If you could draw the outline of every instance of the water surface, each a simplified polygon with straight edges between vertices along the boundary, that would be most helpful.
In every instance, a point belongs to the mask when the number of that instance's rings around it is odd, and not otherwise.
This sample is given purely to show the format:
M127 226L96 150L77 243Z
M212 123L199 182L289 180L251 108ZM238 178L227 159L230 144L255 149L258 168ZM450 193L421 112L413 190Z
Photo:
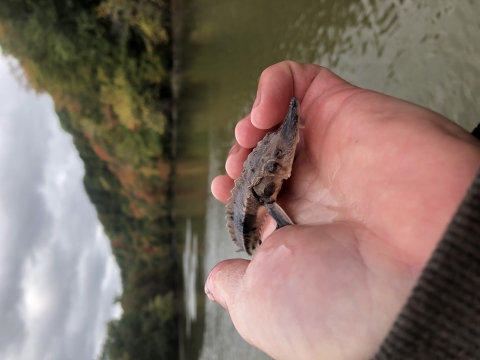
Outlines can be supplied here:
M209 192L209 183L216 175L224 173L224 160L233 140L235 123L249 112L255 96L258 79L263 69L272 64L286 59L326 66L351 83L420 104L444 115L469 130L473 129L480 116L480 108L475 94L480 94L480 36L480 3L472 1L444 1L427 4L423 1L392 0L384 1L326 1L232 0L225 2L198 0L185 6L189 33L185 49L184 96L183 123L189 134L182 137L184 159L196 159L203 165L188 183L188 190L200 194L191 202L197 221L192 221L192 231L198 235L198 268L189 270L196 276L196 292L188 291L189 296L196 296L196 320L190 315L192 330L186 342L186 355L188 359L268 359L264 354L245 343L237 334L227 313L219 306L206 300L203 291L204 280L213 266L221 260L238 257L225 227L224 206L216 201ZM193 301L189 298L186 303L189 308ZM195 150L187 149L194 144ZM206 181L199 180L203 175Z

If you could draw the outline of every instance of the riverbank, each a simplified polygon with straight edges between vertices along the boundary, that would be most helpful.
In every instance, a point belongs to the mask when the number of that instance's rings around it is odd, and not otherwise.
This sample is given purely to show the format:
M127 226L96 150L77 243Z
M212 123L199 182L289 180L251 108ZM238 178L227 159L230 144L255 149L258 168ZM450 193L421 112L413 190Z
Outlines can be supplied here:
M169 223L172 230L171 237L171 252L174 257L178 259L175 271L175 305L177 316L178 346L178 360L185 360L185 322L183 314L184 312L183 285L181 273L180 255L178 251L178 235L175 208L175 188L176 176L178 136L178 121L181 80L181 44L183 24L182 7L182 0L171 0L170 10L171 12L172 65L171 76L171 89L172 93L170 130L171 134L170 171L168 182Z
M0 44L4 52L13 56L19 60L29 86L39 93L46 92L52 97L63 129L72 135L74 143L85 165L84 185L90 200L94 205L121 270L123 293L118 300L123 308L122 317L108 324L108 333L102 356L117 359L126 357L137 359L170 359L178 357L179 347L178 321L180 297L178 287L181 281L178 250L175 237L174 190L176 167L176 102L173 98L174 88L173 32L168 29L172 25L170 3L147 0L119 3L113 0L83 2L79 0L66 2L45 1L40 4L11 1L0 5Z

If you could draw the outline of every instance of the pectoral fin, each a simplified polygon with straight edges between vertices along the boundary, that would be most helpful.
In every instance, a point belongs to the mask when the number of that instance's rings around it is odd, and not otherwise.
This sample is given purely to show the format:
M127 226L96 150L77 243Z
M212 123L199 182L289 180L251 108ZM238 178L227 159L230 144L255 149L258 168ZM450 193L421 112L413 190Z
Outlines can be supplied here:
M272 218L276 221L277 225L276 229L278 229L285 226L294 224L293 222L281 207L275 202L274 202L270 204L265 204L267 211Z

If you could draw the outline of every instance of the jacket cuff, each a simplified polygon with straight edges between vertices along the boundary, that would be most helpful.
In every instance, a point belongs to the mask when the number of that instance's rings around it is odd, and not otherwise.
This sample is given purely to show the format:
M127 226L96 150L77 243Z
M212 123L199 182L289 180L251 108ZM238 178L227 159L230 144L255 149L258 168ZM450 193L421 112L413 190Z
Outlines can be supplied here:
M474 359L480 357L480 169L471 186L424 270L410 297L374 358L375 360L434 359Z

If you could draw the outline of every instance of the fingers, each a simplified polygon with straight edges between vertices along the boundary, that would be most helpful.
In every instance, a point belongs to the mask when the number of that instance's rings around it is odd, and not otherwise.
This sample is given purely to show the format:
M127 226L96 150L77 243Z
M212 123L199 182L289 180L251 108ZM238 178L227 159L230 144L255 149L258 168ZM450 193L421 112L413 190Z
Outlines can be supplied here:
M341 85L352 86L328 70L319 66L310 64L302 64L286 61L274 65L268 68L262 73L258 87L257 98L252 109L252 113L238 123L235 130L235 135L237 142L233 145L226 163L226 169L230 179L223 177L217 177L212 183L212 192L217 199L226 203L230 196L230 192L233 187L233 179L237 179L241 172L245 161L250 151L265 135L269 130L279 124L283 119L286 113L290 99L294 96L300 100L300 106L301 116L305 116L313 103L325 93Z
M230 154L226 161L225 168L230 178L235 179L239 177L243 169L243 164L251 151L251 149L241 147L234 153Z
M233 304L235 300L235 296L240 285L249 263L249 261L241 259L236 259L232 260L227 260L218 264L213 268L208 277L205 286L205 292L211 301L215 301L228 310L229 306Z
M280 123L283 119L286 113L290 99L294 96L300 101L301 107L300 111L303 114L314 101L325 92L336 86L348 83L331 72L327 69L313 64L301 64L289 61L285 61L274 65L264 70L261 76L258 88L257 97L251 115L251 122L257 129L269 129Z
M225 166L227 173L233 180L239 177L242 171L244 162L251 151L263 137L267 134L268 130L259 130L253 126L250 120L250 114L247 117L239 121L235 129L235 135L236 141L229 153Z
M218 200L226 204L231 195L231 191L234 186L234 180L240 176L243 167L243 163L247 157L250 152L250 149L243 148L237 143L235 143L230 151L229 156L226 161L226 165L225 165L228 175L220 175L213 179L211 186L211 190L214 197Z
M230 191L232 190L234 185L234 181L227 175L220 175L213 179L211 186L211 190L214 197L218 200L226 204L231 195Z
M262 130L255 127L251 122L250 114L248 116L238 122L235 129L235 137L238 144L245 148L249 149L254 148L257 144L266 134L270 130Z

